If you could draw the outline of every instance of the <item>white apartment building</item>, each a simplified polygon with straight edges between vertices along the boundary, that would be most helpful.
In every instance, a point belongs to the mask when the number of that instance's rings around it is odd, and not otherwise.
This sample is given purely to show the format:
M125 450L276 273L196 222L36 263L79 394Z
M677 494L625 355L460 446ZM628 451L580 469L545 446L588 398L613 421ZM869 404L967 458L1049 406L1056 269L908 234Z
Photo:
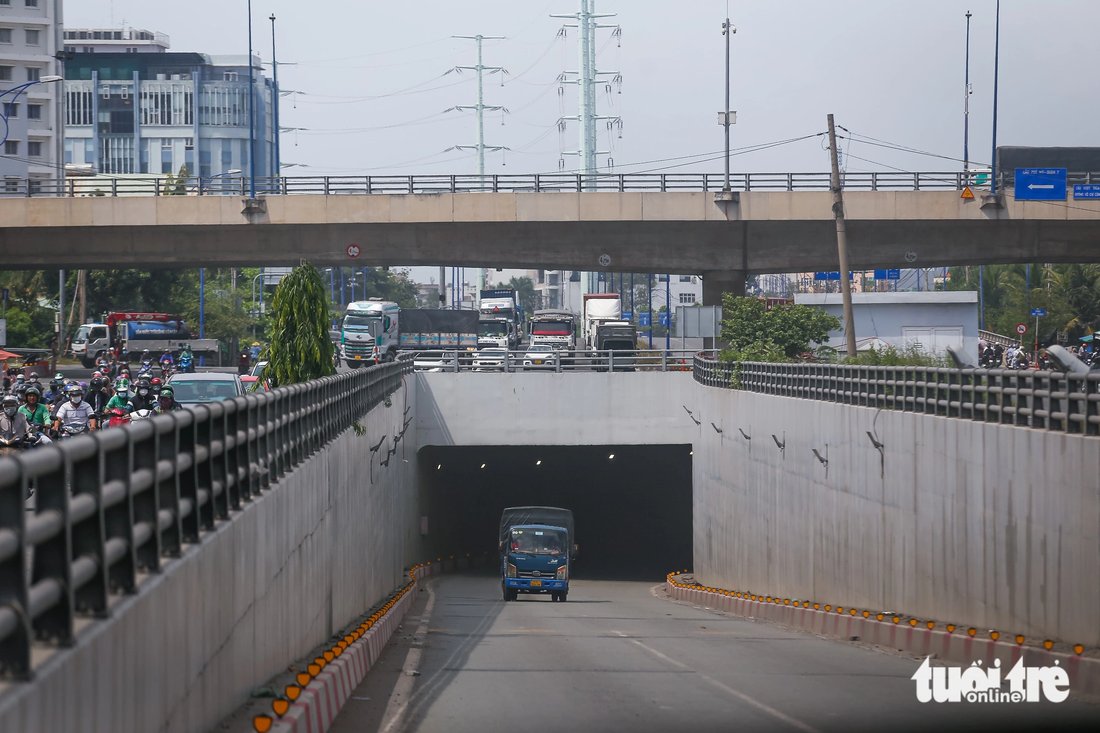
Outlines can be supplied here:
M61 116L58 101L62 91L61 83L35 82L42 78L61 75L60 63L55 56L60 49L60 32L62 16L62 0L0 0L0 129L2 144L0 154L0 178L4 178L1 192L12 193L25 192L25 179L33 188L43 180L59 177ZM23 90L16 89L29 83Z

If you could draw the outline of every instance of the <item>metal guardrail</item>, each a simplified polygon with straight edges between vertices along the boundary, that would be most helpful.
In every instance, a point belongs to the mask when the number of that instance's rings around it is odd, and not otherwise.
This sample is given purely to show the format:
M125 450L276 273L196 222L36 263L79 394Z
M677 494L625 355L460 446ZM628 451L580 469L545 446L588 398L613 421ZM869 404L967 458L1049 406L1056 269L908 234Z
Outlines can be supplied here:
M836 365L832 364L780 364L723 362L698 354L693 363L695 380L707 386L740 389L759 393L910 412L1093 436L1100 435L1100 372L1073 374L1053 371L958 369L933 367Z
M276 488L272 484L337 436L396 389L411 365L399 362L201 406L58 443L0 460L0 676L16 679L30 678L32 641L37 639L63 646L73 643L76 615L106 616L110 614L109 596L138 593L137 573L159 571L165 559L179 556L185 544L195 543L262 492ZM32 488L34 508L25 507Z
M1019 344L1022 339L1020 336L1012 337L985 330L979 330L979 339L988 343L997 344L1007 347Z
M691 371L695 350L674 349L666 350L650 350L638 349L632 352L608 350L590 352L561 350L533 353L526 350L511 350L490 359L479 356L479 352L460 352L456 360L453 351L402 352L399 359L412 362L416 371L447 372L533 372L682 371ZM545 357L538 363L540 354Z
M427 194L493 192L497 193L548 192L720 192L725 186L723 173L652 173L596 174L550 173L509 175L385 175L273 177L257 178L255 188L258 196L308 194L320 195ZM179 178L132 177L92 178L76 176L60 179L5 179L0 196L148 196L171 195L230 195L248 197L250 189L247 177ZM912 191L961 190L967 186L977 189L988 188L988 174L973 172L886 172L846 172L842 178L846 191ZM731 189L740 192L830 191L829 172L732 173ZM1100 183L1100 172L1072 172L1067 183ZM1001 190L1011 190L1014 172L1008 170L998 176Z

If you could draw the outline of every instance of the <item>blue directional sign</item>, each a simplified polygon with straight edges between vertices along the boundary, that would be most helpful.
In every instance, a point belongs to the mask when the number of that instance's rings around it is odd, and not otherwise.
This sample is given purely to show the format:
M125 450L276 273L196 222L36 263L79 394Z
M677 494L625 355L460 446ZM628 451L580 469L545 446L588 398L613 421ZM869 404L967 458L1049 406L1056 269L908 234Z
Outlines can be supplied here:
M1100 184L1074 184L1073 189L1073 199L1100 199Z
M874 272L874 279L879 280L900 280L900 269L876 269Z
M639 312L639 325L644 327L648 327L652 325L651 316L651 312L647 311Z
M1039 318L1040 317L1044 317L1047 315L1047 311L1045 308L1037 307L1031 309L1030 314L1033 317Z
M666 311L659 313L659 324L664 327L669 327L670 323L670 313Z
M1015 168L1015 188L1014 195L1017 200L1065 200L1067 196L1067 168Z
M634 315L632 311L622 311L621 318L625 321L633 321L633 315Z
M814 280L821 281L840 281L840 271L827 271L825 272L814 272ZM854 276L851 270L849 273L849 280L852 280Z

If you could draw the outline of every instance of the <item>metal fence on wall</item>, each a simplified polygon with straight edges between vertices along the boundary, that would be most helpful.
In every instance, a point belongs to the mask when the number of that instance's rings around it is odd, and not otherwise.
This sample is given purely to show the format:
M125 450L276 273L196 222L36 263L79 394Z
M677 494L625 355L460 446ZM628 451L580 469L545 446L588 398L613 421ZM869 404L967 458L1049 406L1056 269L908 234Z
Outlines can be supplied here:
M552 173L492 175L395 175L257 177L255 188L257 195L424 194L494 192L513 193L540 192L718 192L725 189L725 177L721 173L650 173L600 174ZM78 196L249 195L248 177L194 177L182 179L148 176L84 177L76 176L63 179L5 179L0 196ZM988 188L988 174L974 171L908 172L897 171L867 172L844 172L842 186L850 191L958 191L969 185L979 192ZM830 191L829 172L732 173L730 184L733 191L791 192L796 191ZM1100 184L1100 172L1069 172L1068 184ZM1000 191L1010 191L1014 182L1014 171L1003 171L998 175Z
M962 369L902 366L870 366L798 363L780 364L722 362L699 353L694 360L694 379L707 386L742 389L759 393L902 411L1087 435L1100 435L1100 372L1073 374L1051 371Z
M76 615L107 616L110 595L138 593L137 573L159 571L166 559L179 556L184 544L201 542L202 536L263 492L277 488L273 484L399 388L412 363L398 362L201 406L39 448L14 457L0 459L0 676L26 680L31 674L31 646L34 639L63 646L73 643Z

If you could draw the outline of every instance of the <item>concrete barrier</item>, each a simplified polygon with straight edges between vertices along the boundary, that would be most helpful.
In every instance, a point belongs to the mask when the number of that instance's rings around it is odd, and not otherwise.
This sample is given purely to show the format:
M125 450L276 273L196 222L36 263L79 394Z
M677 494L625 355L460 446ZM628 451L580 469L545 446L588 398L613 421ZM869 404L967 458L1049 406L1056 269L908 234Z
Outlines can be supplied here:
M72 648L59 650L37 667L34 681L0 687L0 730L36 732L88 730L124 733L209 731L246 700L254 687L269 679L315 647L405 581L403 569L413 557L423 556L418 528L416 460L405 460L404 450L414 457L416 445L401 445L385 468L369 447L402 430L404 399L413 407L414 390L402 389L391 396L392 407L378 406L361 420L367 434L359 436L349 429L287 475L177 559L165 563L161 574L143 579L137 594L114 607L111 620L86 622Z
M863 616L861 611L852 616L850 610L828 611L800 606L790 599L755 600L742 594L722 589L696 587L670 577L666 582L666 590L672 598L728 613L776 623L830 638L862 642L921 656L926 656L967 666L978 660L989 666L997 659L1006 673L1021 657L1027 666L1052 666L1057 664L1068 671L1072 694L1100 697L1100 659L1003 640L968 635L968 629L929 628L926 624L911 625L894 616L878 619L877 615Z

